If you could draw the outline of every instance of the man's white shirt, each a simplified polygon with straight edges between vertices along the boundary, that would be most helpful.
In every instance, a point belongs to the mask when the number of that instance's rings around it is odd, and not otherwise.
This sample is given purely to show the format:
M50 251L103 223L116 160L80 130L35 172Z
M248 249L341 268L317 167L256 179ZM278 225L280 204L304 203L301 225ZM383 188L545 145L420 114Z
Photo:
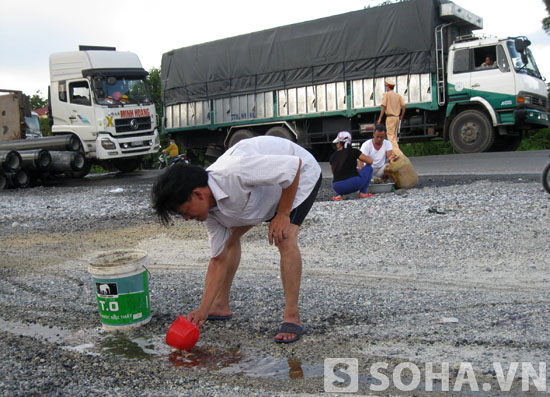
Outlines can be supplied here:
M363 143L360 149L362 153L370 157L373 161L372 168L384 168L386 161L386 154L388 150L393 150L393 146L389 140L384 139L383 143L380 149L376 150L373 144L373 140L371 139Z
M300 170L300 179L292 210L300 205L311 193L321 174L321 168L313 156L303 148L286 139L267 136L258 137L242 140L223 154L217 161L208 168L208 185L216 201L217 205L209 210L206 226L209 238L211 257L216 257L222 252L226 241L230 236L230 227L256 225L270 219L275 215L283 189L291 185L297 173L300 158L302 162Z

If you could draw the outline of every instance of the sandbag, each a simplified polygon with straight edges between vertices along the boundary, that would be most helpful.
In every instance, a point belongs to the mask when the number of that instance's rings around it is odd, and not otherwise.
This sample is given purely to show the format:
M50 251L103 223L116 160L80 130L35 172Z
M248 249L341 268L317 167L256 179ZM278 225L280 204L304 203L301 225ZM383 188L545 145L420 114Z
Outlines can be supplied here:
M400 154L396 160L390 162L386 167L387 173L393 180L397 189L408 189L414 187L418 182L418 176L415 170L410 161L404 154Z

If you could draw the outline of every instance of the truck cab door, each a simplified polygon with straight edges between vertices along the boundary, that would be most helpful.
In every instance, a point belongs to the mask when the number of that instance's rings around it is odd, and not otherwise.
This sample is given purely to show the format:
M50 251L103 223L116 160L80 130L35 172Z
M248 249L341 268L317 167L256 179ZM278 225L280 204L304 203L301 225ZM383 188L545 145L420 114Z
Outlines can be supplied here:
M466 48L467 49L459 49L452 51L449 58L448 87L448 92L449 102L455 102L468 101L470 100L471 80L471 58L470 49Z
M59 83L59 99L56 103L54 125L53 132L72 132L79 136L82 141L93 141L95 138L93 133L97 131L94 108L92 105L92 98L88 82L87 80L77 80L75 81L64 81Z
M515 92L515 83L513 74L510 71L510 64L505 51L502 45L493 45L473 49L474 68L471 73L471 93L472 97L481 97L487 100L495 110L505 107L510 107L513 103Z

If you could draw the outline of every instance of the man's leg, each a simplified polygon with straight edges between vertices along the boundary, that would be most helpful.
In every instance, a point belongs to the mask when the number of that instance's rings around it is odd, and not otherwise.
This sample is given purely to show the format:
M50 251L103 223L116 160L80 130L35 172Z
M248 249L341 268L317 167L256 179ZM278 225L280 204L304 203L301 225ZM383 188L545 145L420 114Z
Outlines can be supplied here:
M298 303L300 286L301 282L302 264L301 256L297 242L299 229L299 226L292 224L289 227L289 234L278 246L280 254L280 267L283 286L285 297L285 308L283 318L283 322L288 322L301 325ZM280 333L275 336L275 339L281 339L286 340L294 338L296 335L292 333Z
M240 239L253 226L245 226L243 227L236 227L231 229L232 234L226 243L224 250L223 259L227 264L227 271L222 288L216 297L209 311L209 315L226 316L232 314L229 302L232 283L235 274L240 263L241 253L241 246Z
M397 140L397 132L399 124L399 117L386 117L386 124L387 134L388 140L392 143L393 149L393 153L396 155L401 155L402 153L399 147Z
M298 245L298 234L300 226L312 207L322 182L322 175L320 175L315 186L308 197L296 208L291 212L290 216L291 224L289 225L287 237L278 243L278 247L280 254L280 263L281 275L285 297L285 309L283 318L283 322L301 325L298 303L302 269L302 261L300 251ZM296 333L280 332L275 337L276 340L288 340L296 337Z

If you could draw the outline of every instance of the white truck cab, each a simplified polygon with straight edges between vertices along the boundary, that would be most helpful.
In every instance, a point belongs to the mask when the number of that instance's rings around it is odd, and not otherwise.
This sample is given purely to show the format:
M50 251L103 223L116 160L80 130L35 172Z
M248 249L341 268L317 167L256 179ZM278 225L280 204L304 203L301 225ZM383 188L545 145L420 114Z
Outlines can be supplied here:
M158 119L145 79L148 74L143 68L137 55L130 52L122 52L106 47L81 47L81 51L55 53L50 56L50 100L52 123L52 131L54 135L72 133L79 137L84 152L89 163L109 164L122 171L130 171L138 168L142 155L158 153L160 142L157 129Z
M468 147L470 143L481 144L482 152L496 143L504 149L515 150L521 140L522 131L538 128L543 128L549 125L547 106L547 88L529 48L530 42L524 37L499 39L495 38L479 38L474 36L460 37L450 46L447 79L448 87L447 117L453 112L468 112L470 116L462 115L456 123L450 126L449 135L451 142L469 152ZM489 124L490 128L485 128L484 124Z

